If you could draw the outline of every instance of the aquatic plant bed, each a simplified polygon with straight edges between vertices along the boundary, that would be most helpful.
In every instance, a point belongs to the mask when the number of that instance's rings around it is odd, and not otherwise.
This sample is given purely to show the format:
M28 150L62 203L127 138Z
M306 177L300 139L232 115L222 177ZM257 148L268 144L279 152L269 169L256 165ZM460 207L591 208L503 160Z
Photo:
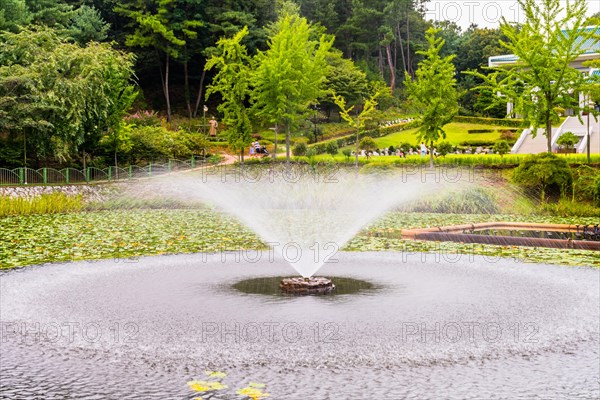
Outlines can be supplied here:
M475 243L518 246L589 250L600 251L600 233L598 226L584 225L550 224L507 222L490 222L482 223L436 227L438 228L410 229L401 231L402 238L406 239L436 241L448 241L464 243Z
M0 218L0 268L4 269L44 263L83 260L114 259L134 264L139 256L183 253L212 252L241 249L266 249L266 245L251 231L229 217L207 209L197 210L160 210L137 209L46 215L14 216ZM534 252L525 247L403 240L400 233L403 229L422 228L483 222L502 221L591 225L598 222L598 218L570 218L539 216L409 213L391 212L367 228L348 243L343 250L356 251L445 252L455 254L478 254L497 257L518 257L526 261L581 266L600 266L597 251L539 248Z

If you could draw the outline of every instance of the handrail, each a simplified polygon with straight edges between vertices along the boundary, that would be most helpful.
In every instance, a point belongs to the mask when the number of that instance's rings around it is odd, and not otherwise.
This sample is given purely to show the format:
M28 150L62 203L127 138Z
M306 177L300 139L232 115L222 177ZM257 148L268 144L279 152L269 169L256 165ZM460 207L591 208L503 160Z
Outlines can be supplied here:
M206 158L202 156L194 156L190 159L184 160L171 159L164 163L150 163L146 166L140 166L132 165L120 167L110 166L104 168L88 167L84 169L66 168L59 169L51 168L45 168L35 169L27 167L23 167L11 169L7 168L0 168L0 186L20 186L36 184L71 184L108 181L124 180L168 174L174 171L189 170L202 166L206 163Z
M513 146L511 150L511 154L516 154L526 139L528 135L532 132L531 128L527 128L529 129L524 129L519 138L515 143Z

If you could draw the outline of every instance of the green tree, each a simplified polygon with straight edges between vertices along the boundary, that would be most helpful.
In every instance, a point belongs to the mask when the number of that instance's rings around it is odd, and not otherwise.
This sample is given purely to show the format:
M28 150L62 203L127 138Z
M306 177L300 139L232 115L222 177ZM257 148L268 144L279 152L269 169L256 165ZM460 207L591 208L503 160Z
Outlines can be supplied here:
M452 63L453 55L442 58L440 53L444 45L444 40L436 36L439 30L431 28L427 31L428 51L418 52L426 57L420 63L414 79L407 73L405 81L411 104L420 115L421 128L417 133L418 140L428 143L430 149L434 148L435 142L442 138L446 139L446 134L443 128L458 113L458 95L456 89L455 68ZM433 168L433 152L430 152L430 167Z
M31 20L32 17L25 0L0 0L0 30L6 30L14 32L18 31L20 27L27 25Z
M252 129L248 110L246 106L249 102L251 92L250 83L251 79L250 58L245 47L241 42L248 34L248 28L245 27L231 38L222 38L217 43L218 53L208 60L206 64L207 71L215 68L217 72L212 83L207 90L207 97L216 92L221 93L221 100L218 109L224 116L223 122L226 126L226 130L231 148L240 152L240 162L244 163L244 150L252 141L251 133Z
M332 141L328 142L325 149L327 154L331 155L333 157L338 153L339 149L337 144L335 141Z
M493 68L489 74L473 73L484 81L480 88L488 89L495 93L500 93L515 102L515 111L523 115L524 119L533 126L534 136L538 127L544 127L547 140L547 151L552 152L552 124L558 120L560 109L571 108L579 112L578 93L585 90L589 85L589 79L571 66L573 61L600 40L596 30L585 27L587 6L585 0L574 0L562 6L560 0L518 0L526 18L524 23L520 25L509 24L505 19L500 27L507 40L500 42L507 50L517 56L518 60L512 64Z
M579 142L579 137L574 134L575 133L569 132L565 132L557 139L557 144L562 145L560 146L565 146L567 149L572 148Z
M107 38L110 25L103 20L98 11L92 6L83 5L74 12L68 30L69 36L77 42L81 44L85 44L91 41L101 42Z
M352 127L356 129L355 150L355 166L358 173L359 166L358 157L359 149L361 149L359 141L360 133L361 129L364 128L366 122L372 118L372 114L376 109L377 103L377 99L381 94L381 88L374 88L373 92L369 99L365 100L359 113L358 105L353 105L349 107L346 106L346 100L341 96L334 94L334 101L339 108L341 117ZM354 116L351 115L353 110L357 109Z
M334 93L341 96L350 104L356 104L369 89L366 74L355 65L352 60L343 58L340 51L332 48L326 58L327 63L329 67L328 69L326 85L327 95L319 100L329 119L335 104L332 95Z
M133 47L149 47L155 49L159 60L161 81L167 112L167 120L171 121L172 112L170 90L170 78L171 58L176 59L183 56L186 63L185 48L188 40L195 39L198 35L197 31L204 23L185 13L187 3L182 0L150 0L146 1L130 0L123 0L114 10L130 19L130 26L134 31L126 37L125 45ZM189 103L187 108L191 109Z
M369 136L368 136L366 137L365 137L359 142L358 147L360 150L364 150L367 154L367 158L369 158L369 152L371 152L377 150L377 145L373 138Z
M253 95L254 108L256 115L270 123L286 125L286 162L290 163L290 130L297 120L305 118L311 104L315 104L318 98L323 95L327 71L326 56L333 43L333 39L322 35L318 41L313 38L314 30L305 18L292 14L283 16L272 26L268 43L268 49L264 52L259 52L255 58L256 68L253 83L254 88Z
M67 27L73 14L73 7L61 0L25 0L26 3L31 13L32 23L38 25L42 25L59 29L63 29Z
M132 81L133 73L133 56L116 51L108 44L92 43L85 47L67 42L50 29L39 29L35 31L25 30L17 34L5 32L0 37L0 130L13 135L21 136L36 157L54 156L63 161L71 160L82 152L93 148L102 134L118 126L137 93Z
M453 148L452 144L446 141L443 141L438 144L437 148L436 148L438 153L443 157L452 152Z

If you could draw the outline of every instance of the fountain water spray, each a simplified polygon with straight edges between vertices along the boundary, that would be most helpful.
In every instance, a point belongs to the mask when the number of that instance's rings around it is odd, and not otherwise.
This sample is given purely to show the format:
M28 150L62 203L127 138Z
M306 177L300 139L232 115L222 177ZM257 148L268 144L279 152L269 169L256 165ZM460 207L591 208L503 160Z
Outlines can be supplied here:
M166 187L168 191L187 198L195 198L214 205L225 212L233 215L253 230L303 277L312 277L325 263L336 262L336 253L365 226L392 208L444 190L449 184L434 173L422 174L413 170L410 174L401 172L372 174L359 174L339 168L331 169L313 170L307 167L277 168L253 167L244 169L223 169L204 174L200 177L188 177L175 180L176 187Z

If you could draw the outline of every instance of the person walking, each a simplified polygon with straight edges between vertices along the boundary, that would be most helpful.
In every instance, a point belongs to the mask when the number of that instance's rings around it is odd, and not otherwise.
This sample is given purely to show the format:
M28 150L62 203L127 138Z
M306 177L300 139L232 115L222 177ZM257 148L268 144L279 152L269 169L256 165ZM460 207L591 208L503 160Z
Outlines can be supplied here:
M427 152L427 148L424 143L425 142L421 142L420 148L420 152L422 157L426 156Z

